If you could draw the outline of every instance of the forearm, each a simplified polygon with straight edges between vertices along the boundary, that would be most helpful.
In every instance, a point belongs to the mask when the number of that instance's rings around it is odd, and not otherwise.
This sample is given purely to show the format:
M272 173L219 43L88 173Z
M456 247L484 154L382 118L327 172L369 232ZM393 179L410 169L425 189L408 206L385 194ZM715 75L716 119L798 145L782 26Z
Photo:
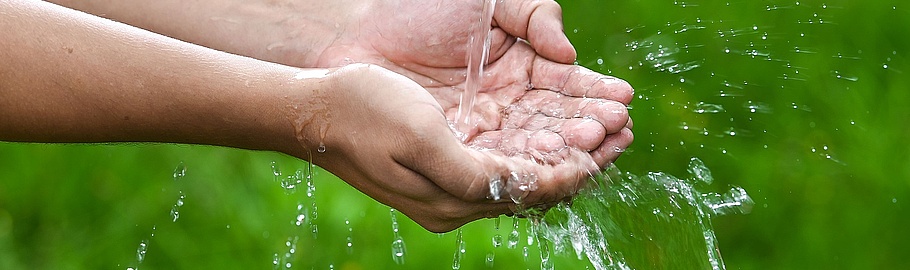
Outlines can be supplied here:
M316 66L322 51L334 43L341 32L349 25L348 20L358 9L363 10L368 1L358 0L338 0L334 1L314 0L280 1L217 0L182 1L178 0L143 1L129 0L50 0L58 4L146 29L158 33L211 48L273 62L304 67Z
M104 142L137 141L211 144L252 149L281 150L294 140L294 131L282 110L287 83L300 70L229 54L182 42L125 25L39 1L0 1L0 79L0 140L42 142Z

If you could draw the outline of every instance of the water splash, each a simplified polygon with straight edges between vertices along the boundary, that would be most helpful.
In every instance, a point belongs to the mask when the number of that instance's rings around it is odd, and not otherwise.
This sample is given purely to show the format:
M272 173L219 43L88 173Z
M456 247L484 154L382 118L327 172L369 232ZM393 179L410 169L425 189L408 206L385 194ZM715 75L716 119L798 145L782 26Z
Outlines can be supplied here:
M690 178L680 179L668 174L658 172L640 176L620 172L613 166L593 180L597 184L583 191L571 204L561 204L551 209L535 227L539 235L538 244L541 250L542 268L548 268L546 253L551 249L545 244L550 242L555 253L573 253L580 259L585 256L596 269L621 269L640 268L644 269L699 268L725 269L711 224L711 218L719 215L748 213L754 203L743 188L735 187L723 194L701 192L698 188L713 181L710 172L701 160L693 158L689 166Z

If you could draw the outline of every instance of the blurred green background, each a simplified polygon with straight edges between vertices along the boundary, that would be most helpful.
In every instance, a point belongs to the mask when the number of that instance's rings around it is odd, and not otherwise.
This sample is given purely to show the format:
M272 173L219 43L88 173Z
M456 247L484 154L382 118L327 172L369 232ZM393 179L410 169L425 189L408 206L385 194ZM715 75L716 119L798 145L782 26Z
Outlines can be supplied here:
M628 1L562 0L567 32L579 51L578 64L628 80L637 88L631 112L635 122L636 143L615 163L623 170L638 174L659 170L684 177L689 157L700 157L714 173L716 192L734 184L745 188L756 202L751 214L718 217L713 224L728 269L908 269L910 210L910 153L908 124L910 94L908 50L910 46L910 5L903 1ZM270 163L275 161L286 176L308 165L280 154L202 146L130 144L104 145L59 145L0 143L0 269L201 269L271 269L275 255L284 256L296 236L291 267L307 269L450 269L455 248L455 234L430 234L399 213L400 233L407 247L404 265L396 265L390 253L393 236L389 210L324 171L318 171L315 178L318 218L306 213L319 231L314 235L308 225L295 226L298 202L307 210L313 209L305 188L289 194L275 180ZM520 249L492 248L491 236L510 232L511 219L503 218L498 231L491 220L480 220L464 227L466 251L462 269L486 269L485 254L495 250L494 269L537 269L540 261L535 248L527 260ZM580 269L587 265L571 256L555 256L557 269ZM169 214L181 191L187 196L176 223ZM141 241L149 243L145 259L140 266L135 254ZM186 167L186 176L175 182L172 173L182 161Z

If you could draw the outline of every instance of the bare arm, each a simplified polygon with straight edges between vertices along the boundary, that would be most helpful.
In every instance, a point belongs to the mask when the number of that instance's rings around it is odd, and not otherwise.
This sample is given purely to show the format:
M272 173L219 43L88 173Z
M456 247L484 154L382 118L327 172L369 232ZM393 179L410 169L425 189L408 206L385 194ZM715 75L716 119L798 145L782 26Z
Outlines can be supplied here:
M39 1L1 1L0 8L0 72L0 140L55 142L97 142L132 141L199 143L254 149L287 151L288 145L296 145L293 127L282 113L281 95L291 87L285 83L300 70L225 53L186 43L90 15Z
M183 1L179 0L140 1L118 0L50 0L54 3L128 24L185 41L216 49L269 61L303 67L314 67L322 51L329 47L346 28L357 10L366 10L365 5L370 1L354 0L316 1L312 0L278 1L214 0Z

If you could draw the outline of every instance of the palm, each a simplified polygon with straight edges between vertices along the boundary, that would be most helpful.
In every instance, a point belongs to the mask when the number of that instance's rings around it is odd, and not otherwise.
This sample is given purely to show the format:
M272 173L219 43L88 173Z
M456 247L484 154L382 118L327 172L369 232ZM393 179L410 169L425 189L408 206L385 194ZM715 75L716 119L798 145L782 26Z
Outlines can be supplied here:
M545 163L559 162L564 158L569 147L588 151L600 166L618 157L617 148L625 148L631 140L631 134L623 134L621 139L612 139L609 135L619 133L627 123L628 117L625 106L631 100L631 89L625 82L595 73L577 66L555 63L542 57L526 43L508 34L501 28L493 27L490 58L471 116L475 128L468 132L468 144L475 146L497 150L508 156L521 156ZM324 53L319 65L326 66L343 65L348 61L375 63L407 76L428 90L445 111L447 120L454 121L465 85L467 40L480 11L480 1L445 1L439 6L432 1L414 1L406 4L399 3L393 7L414 8L425 12L382 12L387 6L374 7L376 16L367 16L358 24L363 26L347 42L358 48L353 50L348 46L331 48Z

